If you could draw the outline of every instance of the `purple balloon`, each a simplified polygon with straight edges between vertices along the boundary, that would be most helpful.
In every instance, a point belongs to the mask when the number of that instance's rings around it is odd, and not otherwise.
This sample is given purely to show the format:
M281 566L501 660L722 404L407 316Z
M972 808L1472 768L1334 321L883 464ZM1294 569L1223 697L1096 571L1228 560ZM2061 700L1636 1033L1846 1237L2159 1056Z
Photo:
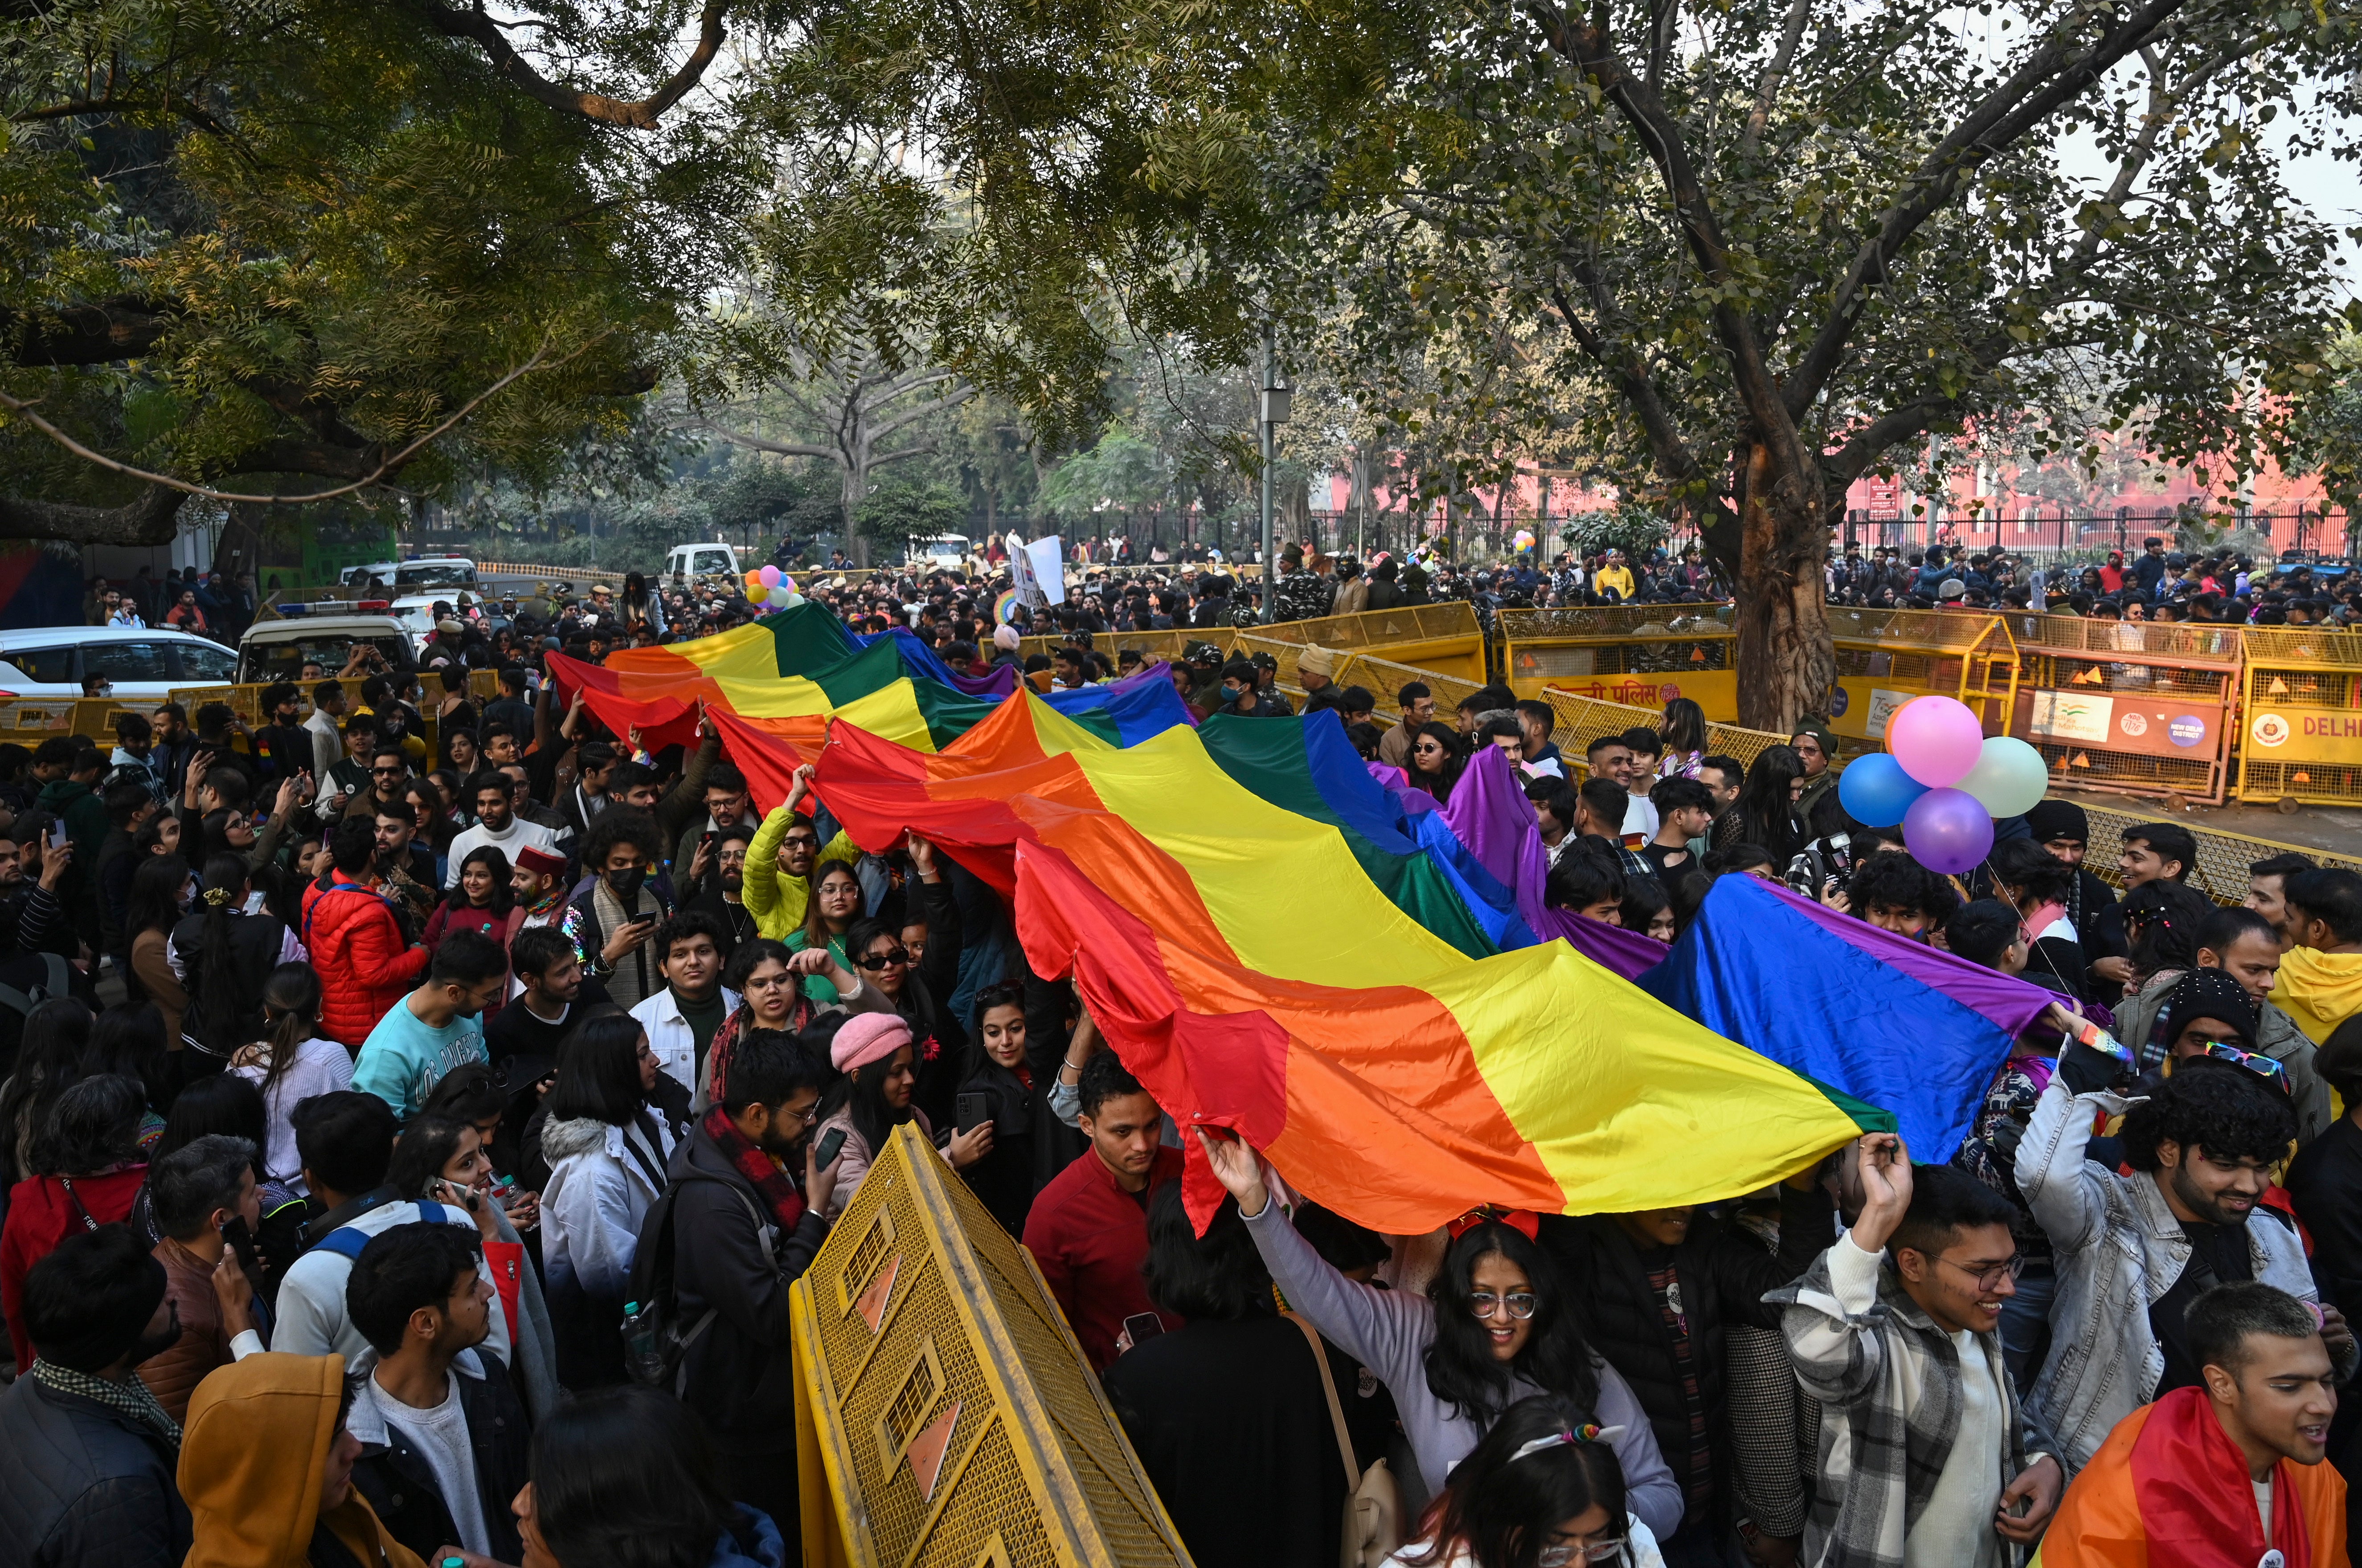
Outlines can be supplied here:
M1904 842L1909 853L1926 867L1946 876L1967 873L1985 859L1993 843L1994 823L1984 807L1964 790L1938 787L1919 797L1908 808L1903 819Z
M1955 699L1931 693L1905 703L1890 716L1885 736L1888 750L1912 779L1935 789L1954 785L1968 775L1981 760L1984 737L1982 723L1974 712Z

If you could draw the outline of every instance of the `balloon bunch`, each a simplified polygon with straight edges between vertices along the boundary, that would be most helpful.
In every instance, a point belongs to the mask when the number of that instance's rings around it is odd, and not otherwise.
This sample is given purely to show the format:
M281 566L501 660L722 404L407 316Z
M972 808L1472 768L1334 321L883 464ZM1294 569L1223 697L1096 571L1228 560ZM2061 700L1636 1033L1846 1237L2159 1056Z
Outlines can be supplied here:
M790 577L775 565L767 565L745 574L746 596L755 604L775 610L789 608L802 602L802 598Z
M1955 699L1933 694L1915 698L1892 713L1885 731L1889 752L1861 756L1844 769L1839 779L1839 801L1851 816L1870 826L1903 825L1905 846L1914 858L1940 874L1956 876L1978 866L1992 850L1995 818L2021 815L2043 799L2050 782L2047 766L2036 747L2011 736L1986 737L1977 713Z
M1536 535L1530 530L1519 529L1514 535L1512 540L1513 550L1521 553L1534 547L1537 542Z

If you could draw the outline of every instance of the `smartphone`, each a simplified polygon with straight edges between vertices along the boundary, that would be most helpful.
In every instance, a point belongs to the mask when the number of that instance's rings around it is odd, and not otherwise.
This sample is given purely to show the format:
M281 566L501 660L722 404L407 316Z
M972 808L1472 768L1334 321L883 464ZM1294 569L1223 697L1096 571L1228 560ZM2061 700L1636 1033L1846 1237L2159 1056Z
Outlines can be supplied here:
M1123 1331L1128 1336L1132 1349L1138 1349L1142 1344L1165 1331L1161 1318L1153 1311L1130 1315L1123 1320Z
M847 1136L847 1129L841 1127L830 1129L821 1139L814 1156L816 1166L825 1168L833 1165L840 1153Z
M254 1239L243 1217L234 1217L223 1226L221 1233L225 1241L237 1254L242 1266L250 1272L259 1267L258 1252Z
M53 850L63 849L67 840L67 831L62 820L51 823L48 838L49 847Z
M993 1119L988 1094L978 1092L959 1093L955 1098L956 1132L966 1133Z

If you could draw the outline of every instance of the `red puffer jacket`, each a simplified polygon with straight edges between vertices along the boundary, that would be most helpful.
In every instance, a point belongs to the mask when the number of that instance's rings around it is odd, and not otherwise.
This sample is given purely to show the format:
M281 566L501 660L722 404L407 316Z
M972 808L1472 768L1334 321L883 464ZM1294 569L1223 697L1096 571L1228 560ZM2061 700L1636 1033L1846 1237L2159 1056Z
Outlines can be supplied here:
M430 959L425 947L409 945L387 900L371 888L350 881L340 873L326 891L314 882L304 893L304 942L325 990L319 1032L357 1052L379 1021L417 984Z

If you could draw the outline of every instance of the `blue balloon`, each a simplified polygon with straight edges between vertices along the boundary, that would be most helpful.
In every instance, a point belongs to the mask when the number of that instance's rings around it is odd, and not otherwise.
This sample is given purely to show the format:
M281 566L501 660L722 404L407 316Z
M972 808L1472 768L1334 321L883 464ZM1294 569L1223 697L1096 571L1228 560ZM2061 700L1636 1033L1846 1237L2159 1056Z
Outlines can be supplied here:
M1892 755L1877 752L1860 757L1846 767L1838 777L1839 801L1848 813L1869 827L1887 827L1901 823L1912 803L1930 788L1912 778Z

